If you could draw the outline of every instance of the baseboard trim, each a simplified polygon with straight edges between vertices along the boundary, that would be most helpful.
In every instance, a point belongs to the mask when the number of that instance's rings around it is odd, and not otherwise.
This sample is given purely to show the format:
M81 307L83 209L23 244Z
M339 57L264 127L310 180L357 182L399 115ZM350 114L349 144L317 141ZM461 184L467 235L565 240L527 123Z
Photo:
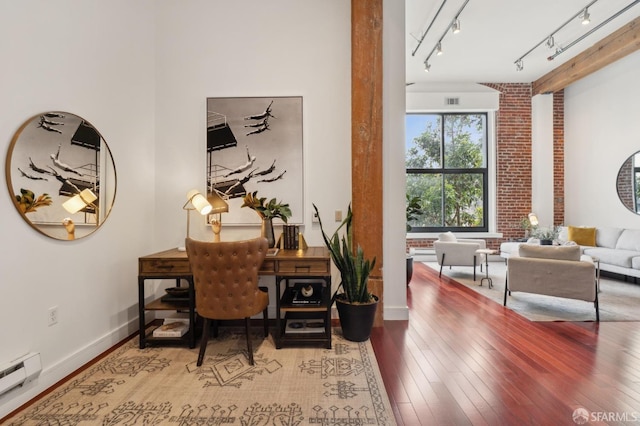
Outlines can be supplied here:
M138 319L136 318L109 332L69 355L58 362L43 369L38 378L23 387L15 389L0 398L0 425L4 418L45 395L59 384L65 381L79 370L83 369L94 360L107 353L115 347L137 334L138 326Z

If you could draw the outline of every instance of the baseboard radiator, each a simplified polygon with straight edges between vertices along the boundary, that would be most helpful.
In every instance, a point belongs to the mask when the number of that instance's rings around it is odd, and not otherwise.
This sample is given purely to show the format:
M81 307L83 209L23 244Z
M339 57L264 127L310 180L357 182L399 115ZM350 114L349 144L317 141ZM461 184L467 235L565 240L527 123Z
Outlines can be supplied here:
M12 390L25 384L35 379L40 373L42 369L40 353L29 353L8 363L0 365L0 397Z
M413 256L415 261L428 261L432 260L435 261L435 249L431 248L421 247L411 247L409 251L409 255Z

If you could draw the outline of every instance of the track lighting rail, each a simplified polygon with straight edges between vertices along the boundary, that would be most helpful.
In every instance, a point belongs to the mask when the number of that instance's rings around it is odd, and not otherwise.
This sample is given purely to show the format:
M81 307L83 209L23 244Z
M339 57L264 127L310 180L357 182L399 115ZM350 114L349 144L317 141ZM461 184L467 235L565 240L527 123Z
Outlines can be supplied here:
M632 7L639 3L640 0L636 0L631 3L613 15L590 30L573 41L562 48L557 50L555 53L547 58L550 61L585 38L620 15L624 13Z
M460 29L459 17L462 12L470 0L466 0L459 9L450 23L426 58L424 62L425 64L425 71L429 71L430 66L428 62L432 55L437 51L438 55L442 54L442 42L449 30L456 26L459 31L459 27Z
M443 1L440 6L431 22L425 31L422 35L417 45L412 52L412 56L414 56L424 40L427 34L433 25L441 11L445 5L448 0L443 0Z

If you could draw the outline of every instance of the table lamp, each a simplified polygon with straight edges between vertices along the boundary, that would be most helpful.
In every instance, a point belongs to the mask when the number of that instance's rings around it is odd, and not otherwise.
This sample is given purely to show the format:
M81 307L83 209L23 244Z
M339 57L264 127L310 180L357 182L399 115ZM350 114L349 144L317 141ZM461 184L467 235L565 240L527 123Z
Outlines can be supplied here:
M72 214L74 214L88 206L96 207L93 203L98 197L88 188L86 188L80 192L69 199L62 204L65 210Z
M212 206L202 194L196 189L191 189L187 194L187 201L182 208L187 211L187 220L186 237L189 238L190 236L190 211L195 210L199 212L202 216L209 214L212 210Z
M532 227L535 227L539 224L537 216L535 213L531 212L528 216L529 222Z

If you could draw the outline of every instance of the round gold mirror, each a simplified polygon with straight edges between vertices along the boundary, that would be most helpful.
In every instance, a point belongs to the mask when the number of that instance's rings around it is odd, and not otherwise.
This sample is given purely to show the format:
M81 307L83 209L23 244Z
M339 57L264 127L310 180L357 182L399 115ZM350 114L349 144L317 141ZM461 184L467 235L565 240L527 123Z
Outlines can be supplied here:
M630 156L622 165L618 173L616 184L618 196L625 207L636 214L640 214L640 150Z
M111 153L104 139L91 123L76 115L65 112L51 111L33 116L24 123L15 134L9 148L5 168L7 185L16 209L28 224L41 233L54 239L69 240L85 237L98 229L110 213L115 198L116 186L115 167Z

